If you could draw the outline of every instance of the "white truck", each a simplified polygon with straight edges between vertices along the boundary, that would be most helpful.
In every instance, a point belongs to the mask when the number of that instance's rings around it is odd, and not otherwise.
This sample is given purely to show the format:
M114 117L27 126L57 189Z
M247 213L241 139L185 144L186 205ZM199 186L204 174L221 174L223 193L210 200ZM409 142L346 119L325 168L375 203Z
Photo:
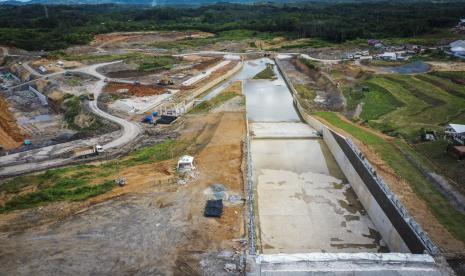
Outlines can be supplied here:
M96 146L89 146L77 148L73 150L73 157L76 158L86 158L92 156L98 155L104 152L104 151L103 147L99 145L94 145Z

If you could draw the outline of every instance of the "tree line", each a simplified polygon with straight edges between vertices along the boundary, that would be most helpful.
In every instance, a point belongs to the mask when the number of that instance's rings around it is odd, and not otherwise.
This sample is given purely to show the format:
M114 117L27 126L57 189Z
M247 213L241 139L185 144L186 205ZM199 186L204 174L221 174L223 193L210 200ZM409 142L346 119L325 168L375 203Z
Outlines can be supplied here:
M260 32L274 32L285 33L294 38L315 37L337 43L359 38L409 37L432 33L439 28L453 27L461 16L465 15L465 2L438 3L418 2L369 2L367 3L350 3L328 4L320 3L285 5L261 4L251 5L229 4L218 4L194 8L182 7L164 7L154 8L135 6L107 5L79 5L73 6L57 5L47 6L47 13L43 5L26 5L20 6L0 5L0 43L30 50L55 50L78 44L85 44L92 40L94 34L118 31L168 30L201 30L215 33L230 30L244 29Z

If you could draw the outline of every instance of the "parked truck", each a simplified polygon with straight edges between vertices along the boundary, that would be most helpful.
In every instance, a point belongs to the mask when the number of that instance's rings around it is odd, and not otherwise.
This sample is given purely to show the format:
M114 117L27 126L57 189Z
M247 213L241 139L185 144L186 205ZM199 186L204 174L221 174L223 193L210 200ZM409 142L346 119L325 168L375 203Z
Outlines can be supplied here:
M94 145L96 146L91 146L81 147L73 150L73 157L76 158L86 158L92 156L98 155L104 152L104 151L103 147L99 145Z

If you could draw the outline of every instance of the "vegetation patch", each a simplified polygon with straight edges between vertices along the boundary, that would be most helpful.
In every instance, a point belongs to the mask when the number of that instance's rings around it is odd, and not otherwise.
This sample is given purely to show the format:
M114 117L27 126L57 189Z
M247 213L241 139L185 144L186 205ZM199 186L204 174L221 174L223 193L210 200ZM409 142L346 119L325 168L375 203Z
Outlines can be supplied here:
M348 105L353 111L359 103L363 103L363 109L359 117L366 121L368 121L379 118L381 116L390 112L403 105L403 103L399 101L387 90L375 84L371 83L364 83L362 86L354 89L350 88L345 91L345 95L348 102Z
M90 115L91 120L89 125L85 127L80 127L76 122L76 117L83 113L81 106L81 98L77 96L70 96L65 102L66 110L64 114L64 119L70 128L77 130L82 133L89 133L97 130L101 128L103 124L100 119L94 117Z
M174 41L160 42L156 42L150 45L157 48L170 49L175 49L179 50L196 48L222 42L229 41L239 41L255 39L263 39L270 40L276 36L280 35L279 33L259 32L250 30L242 29L233 30L223 31L217 32L214 37L198 38L187 38L180 40Z
M91 171L86 170L86 174L77 175L76 173L70 177L73 172L78 172L88 168L92 168L94 166L84 165L76 166L49 170L41 174L16 177L8 181L1 186L0 191L16 195L6 202L4 206L0 206L0 212L4 212L14 210L30 208L52 202L63 201L72 201L83 200L106 192L112 189L114 185L114 181L105 180L98 184L90 184ZM25 187L35 187L34 191L25 193L21 193Z
M421 143L414 145L414 149L430 160L435 166L434 170L439 173L447 176L459 184L459 188L462 192L465 191L465 179L463 176L465 165L465 160L460 161L446 153L446 150L448 143L446 140L439 140Z
M320 69L320 63L317 61L303 58L299 58L299 61L304 64L310 69L317 71L321 70Z
M354 111L358 104L363 103L363 109L359 117L366 121L370 126L390 135L395 136L399 135L413 142L418 141L422 127L429 130L441 130L447 123L452 121L460 123L461 117L465 110L465 89L449 80L436 76L434 72L425 74L409 75L388 74L372 76L354 87L346 87L343 92L347 99L348 110Z
M268 79L272 80L277 78L274 69L274 65L269 63L267 63L266 66L266 68L254 76L253 79Z
M208 112L213 109L219 106L229 100L239 95L236 92L226 91L215 96L209 100L206 100L195 106L190 112L192 114L196 114Z
M462 225L465 225L465 215L457 211L441 193L425 178L423 174L416 169L395 146L382 138L351 123L344 121L334 112L316 112L315 115L324 119L329 123L334 126L345 131L368 146L376 152L381 158L385 162L394 170L394 172L406 180L413 189L427 204L437 219L442 224L458 239L465 242L465 230Z
M79 128L75 123L75 118L80 114L81 110L81 105L80 98L76 96L72 96L72 97L66 100L65 102L66 110L64 116L65 120L68 125L69 126L74 129L78 129Z
M10 180L0 186L0 192L4 192L8 195L14 194L3 206L0 206L0 212L4 212L38 206L53 202L64 201L75 201L84 200L104 193L111 190L115 185L114 180L108 178L115 174L118 169L149 163L167 160L180 155L186 150L189 143L173 139L169 139L160 143L153 145L141 148L130 153L118 161L112 161L106 162L100 165L85 165L71 166L48 170L43 173L17 177ZM31 192L27 192L28 188L33 188Z
M174 57L169 55L154 55L139 53L115 54L96 55L94 54L68 55L61 51L59 51L54 54L59 57L67 60L80 61L89 61L94 63L101 62L110 62L120 60L122 60L130 64L135 64L139 70L144 71L153 71L161 69L170 69L176 64L180 63L180 59Z
M138 65L138 69L144 71L152 71L162 69L171 69L174 65L178 63L177 59L171 56L146 56L142 58L137 60L136 62Z
M297 92L297 94L300 103L305 110L310 113L314 112L320 109L317 104L314 100L317 95L316 92L311 86L303 84L297 83L292 84Z

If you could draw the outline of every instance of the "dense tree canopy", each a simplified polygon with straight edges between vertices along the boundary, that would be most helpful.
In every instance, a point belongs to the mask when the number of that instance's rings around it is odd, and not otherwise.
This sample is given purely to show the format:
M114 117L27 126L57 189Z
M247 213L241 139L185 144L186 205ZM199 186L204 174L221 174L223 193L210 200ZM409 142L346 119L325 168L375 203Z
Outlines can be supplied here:
M6 5L0 6L0 44L7 44L30 50L50 50L62 48L75 44L84 44L91 40L94 34L116 31L192 29L214 32L237 29L244 29L267 32L284 32L295 37L317 37L333 42L341 42L355 38L388 37L407 37L430 33L436 28L452 27L465 12L465 3L398 3L382 2L378 3L310 4L277 6L269 4L253 5L219 4L194 8L177 8L171 7L149 8L113 5L81 6L48 6L48 19L43 6L39 5L12 6Z

